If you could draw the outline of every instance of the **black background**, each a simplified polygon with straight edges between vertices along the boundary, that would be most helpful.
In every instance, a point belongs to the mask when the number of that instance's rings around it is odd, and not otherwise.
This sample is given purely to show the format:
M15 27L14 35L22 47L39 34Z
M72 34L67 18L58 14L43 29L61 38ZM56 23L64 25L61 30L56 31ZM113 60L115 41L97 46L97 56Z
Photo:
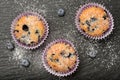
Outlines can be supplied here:
M119 80L120 78L120 30L120 20L119 16L120 12L120 0L0 0L0 80L60 80L58 79L65 80L115 80ZM23 11L31 11L39 13L43 16L44 16L47 21L49 25L49 35L46 41L38 49L32 50L27 50L20 47L16 45L11 36L10 31L11 24L14 18L21 13L25 12ZM76 10L78 10L79 6L90 2L96 2L100 4L102 4L110 11L114 18L114 29L110 36L109 36L105 39L99 41L86 38L76 29L75 22L75 18ZM68 40L72 42L75 46L78 52L80 61L79 67L75 73L67 77L64 77L60 78L52 75L47 72L42 65L41 60L41 56L42 52L47 44L48 44L52 41L59 38L63 38ZM20 64L20 60L24 58L27 58L31 63L31 65L27 68L22 67ZM6 41L10 41L9 40L13 42L15 45L15 49L12 51L6 49ZM66 13L64 17L58 17L57 12L59 8L61 8L65 9ZM97 56L94 58L90 58L89 55L93 53Z

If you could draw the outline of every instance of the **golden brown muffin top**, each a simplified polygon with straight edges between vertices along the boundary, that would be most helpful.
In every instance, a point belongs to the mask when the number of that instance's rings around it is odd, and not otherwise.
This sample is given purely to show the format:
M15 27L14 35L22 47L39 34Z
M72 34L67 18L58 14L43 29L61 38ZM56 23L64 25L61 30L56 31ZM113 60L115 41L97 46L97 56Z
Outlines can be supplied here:
M26 44L30 45L37 44L40 38L43 37L43 36L45 32L45 27L44 23L38 16L34 15L25 15L21 17L16 21L14 29L14 35L17 39L18 40L23 43Z
M50 47L47 51L46 54L47 52L47 58L46 56L47 62L50 67L51 68L57 72L65 72L69 71L73 68L75 67L77 60L77 56L75 52L75 50L70 44L61 42L57 42L59 43L54 44L51 46Z
M91 36L96 37L103 35L109 28L109 23L110 25L109 21L110 17L109 19L107 12L102 8L97 6L91 6L85 9L81 12L79 17L80 21L80 28L87 34Z

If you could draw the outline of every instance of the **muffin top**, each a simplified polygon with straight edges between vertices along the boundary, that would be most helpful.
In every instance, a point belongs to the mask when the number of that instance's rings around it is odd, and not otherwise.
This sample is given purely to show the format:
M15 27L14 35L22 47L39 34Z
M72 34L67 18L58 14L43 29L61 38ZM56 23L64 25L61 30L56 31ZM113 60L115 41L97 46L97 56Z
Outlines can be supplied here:
M77 57L74 47L71 46L71 44L64 42L58 42L50 46L46 52L47 56L46 57L47 62L50 68L57 72L64 72L62 73L67 72L71 70L75 67L77 61Z
M94 5L93 6L91 5L87 7L82 10L79 16L79 20L80 24L79 22L80 26L78 27L80 27L82 31L86 33L86 34L94 37L98 37L103 35L109 28L110 24L110 17L108 15L107 11L105 10L101 7Z
M41 18L40 20L40 17L36 15L31 13L32 14L26 14L19 17L18 18L14 23L14 27L13 31L14 35L17 40L18 41L23 44L32 46L37 45L43 36L44 36L45 32L45 27L44 22Z

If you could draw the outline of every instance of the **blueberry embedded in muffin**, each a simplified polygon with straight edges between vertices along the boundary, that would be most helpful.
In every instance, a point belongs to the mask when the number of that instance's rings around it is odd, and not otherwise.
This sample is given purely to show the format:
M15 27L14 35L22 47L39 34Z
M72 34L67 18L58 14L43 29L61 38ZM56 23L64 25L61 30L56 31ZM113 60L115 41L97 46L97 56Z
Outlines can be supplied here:
M78 65L79 61L78 62L78 57L75 49L73 45L69 42L65 40L57 40L55 41L48 46L45 51L43 55L43 64L44 66L48 71L49 72L55 75L60 76L66 76L72 74L76 69Z
M12 24L12 28L11 32L14 39L17 43L19 45L27 49L32 49L36 48L42 44L46 38L48 34L48 25L44 18L40 15L39 15L36 13L31 12L28 12L24 13L20 15L14 20Z
M85 5L80 8L77 13L75 23L76 21L76 25L79 31L86 36L94 39L102 39L108 36L111 32L113 28L114 24L112 16L108 10L106 8L99 4L95 3L89 3Z

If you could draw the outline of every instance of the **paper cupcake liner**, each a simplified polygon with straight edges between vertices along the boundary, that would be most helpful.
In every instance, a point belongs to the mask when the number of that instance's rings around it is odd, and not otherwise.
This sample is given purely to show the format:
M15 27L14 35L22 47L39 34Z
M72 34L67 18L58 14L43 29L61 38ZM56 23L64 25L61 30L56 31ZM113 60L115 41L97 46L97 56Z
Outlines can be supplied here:
M12 37L17 45L18 45L26 49L33 49L37 48L41 45L43 44L47 37L49 32L49 27L47 21L43 18L45 17L43 17L37 13L36 12L32 12L29 11L25 12L17 16L13 21L11 25L11 33ZM13 33L15 25L16 22L23 16L28 16L26 15L31 15L38 16L40 20L41 19L44 23L45 27L45 32L42 38L40 38L40 42L39 40L38 44L34 45L30 46L32 45L28 45L24 44L16 39L16 38Z
M88 3L84 5L80 8L79 9L76 14L75 20L75 24L77 27L77 28L81 33L82 34L87 37L90 38L97 40L103 39L109 35L112 31L114 26L114 20L111 13L102 5L97 3ZM94 37L89 35L81 30L79 23L79 17L82 11L87 8L92 7L90 6L95 6L100 7L106 11L110 19L109 22L110 23L109 28L103 35Z
M63 39L58 39L54 41L49 44L45 49L42 55L42 62L45 69L51 74L56 76L63 77L70 75L75 72L79 64L79 59L78 54L74 46L70 41ZM55 44L59 42L61 42L70 44L75 50L77 57L76 66L75 64L74 69L73 67L70 71L66 72L57 72L49 67L49 66L45 58L46 58L46 53L50 46L53 46L51 45Z

